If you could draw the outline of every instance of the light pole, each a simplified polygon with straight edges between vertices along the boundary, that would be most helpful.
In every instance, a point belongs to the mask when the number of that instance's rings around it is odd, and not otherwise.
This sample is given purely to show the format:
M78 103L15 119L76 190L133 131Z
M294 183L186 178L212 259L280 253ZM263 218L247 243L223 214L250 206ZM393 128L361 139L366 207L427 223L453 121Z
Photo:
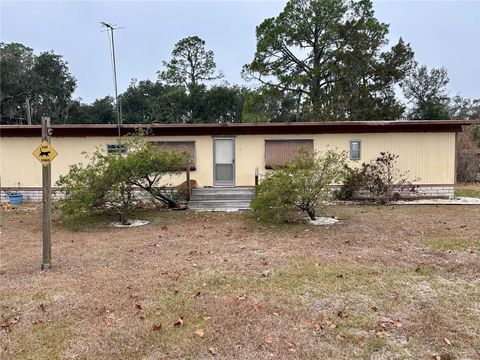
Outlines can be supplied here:
M105 26L106 30L112 36L109 36L111 41L110 45L111 47L111 57L113 68L114 83L115 93L115 99L117 114L117 122L118 130L119 144L120 146L121 138L122 117L121 104L118 98L117 80L116 69L115 46L114 37L114 33L115 27L105 22L101 22L102 25Z

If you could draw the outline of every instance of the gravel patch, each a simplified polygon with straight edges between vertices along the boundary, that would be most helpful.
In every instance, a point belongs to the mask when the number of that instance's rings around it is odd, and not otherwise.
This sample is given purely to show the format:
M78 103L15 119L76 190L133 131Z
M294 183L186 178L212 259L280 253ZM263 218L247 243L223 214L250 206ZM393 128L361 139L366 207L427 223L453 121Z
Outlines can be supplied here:
M338 219L330 217L318 217L314 220L308 219L309 224L314 225L332 225L338 223L339 221Z
M129 224L123 224L119 222L111 222L112 226L119 228L128 228L141 226L149 224L150 222L146 220L129 220Z
M405 205L403 204L409 205L407 204L418 205L418 204L427 205L480 205L480 198L464 197L457 197L459 198L447 199L428 199L408 200L404 200L398 201L394 204L400 204Z

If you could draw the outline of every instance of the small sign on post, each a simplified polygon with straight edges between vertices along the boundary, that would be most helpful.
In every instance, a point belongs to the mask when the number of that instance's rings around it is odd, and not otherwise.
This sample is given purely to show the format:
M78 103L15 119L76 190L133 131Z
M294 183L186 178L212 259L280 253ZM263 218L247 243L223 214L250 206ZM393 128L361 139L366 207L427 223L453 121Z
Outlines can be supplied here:
M48 141L44 140L35 150L32 154L41 162L43 166L48 166L50 163L58 154Z
M42 241L43 245L41 270L48 270L51 266L51 162L58 154L50 144L50 136L51 132L50 125L50 117L42 117L42 142L35 150L33 154L42 164L42 192L43 196L42 227Z

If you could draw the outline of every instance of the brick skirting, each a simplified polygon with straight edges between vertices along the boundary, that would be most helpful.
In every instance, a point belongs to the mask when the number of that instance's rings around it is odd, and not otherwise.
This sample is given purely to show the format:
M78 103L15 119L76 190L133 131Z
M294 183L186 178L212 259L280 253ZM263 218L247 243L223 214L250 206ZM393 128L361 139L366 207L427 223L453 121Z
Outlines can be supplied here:
M23 195L23 201L28 202L42 202L42 190L38 188L34 188L30 189L26 188L22 188L17 190L14 188L8 188L8 190L1 189L1 194L0 201L3 202L8 201L8 197L7 192L15 192ZM152 198L149 194L142 190L135 190L135 198L140 201L148 201ZM52 189L52 200L60 200L63 196L63 192L59 189Z
M412 193L407 191L401 193L402 198L454 198L454 185L420 185L418 188L416 193ZM29 202L42 202L42 192L41 188L25 188L27 187L17 188L10 187L8 188L1 188L0 191L1 196L0 201L3 202L8 201L7 191L15 191L24 196L24 201ZM141 201L147 201L150 199L150 195L143 191L137 190L135 193L136 198ZM63 195L60 189L54 188L52 191L52 200L59 200ZM369 197L369 191L362 191L359 195L360 198L365 198ZM338 186L333 186L334 188L338 188Z

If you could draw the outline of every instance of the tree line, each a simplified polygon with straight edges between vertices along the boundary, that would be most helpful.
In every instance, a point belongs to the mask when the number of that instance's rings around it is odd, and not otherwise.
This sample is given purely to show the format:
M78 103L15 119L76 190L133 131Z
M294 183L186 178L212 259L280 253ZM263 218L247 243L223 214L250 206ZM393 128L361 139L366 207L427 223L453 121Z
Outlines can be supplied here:
M381 22L375 17L371 0L290 0L278 16L264 20L256 29L257 46L252 61L243 67L242 76L250 86L219 83L224 74L217 69L213 51L208 49L204 40L195 35L180 40L175 45L169 61L163 61L156 80L133 80L125 92L119 96L124 123L184 123L355 120L436 119L480 119L480 99L469 99L459 96L449 97L446 90L449 80L446 68L429 68L416 62L411 46L401 38L391 46L388 39L389 25ZM18 43L0 43L1 64L0 111L1 123L25 123L30 115L32 123L38 123L42 115L49 115L54 123L116 123L116 110L114 99L108 95L88 105L73 97L77 82L63 57L51 51L35 55L32 48ZM399 87L408 103L401 102L396 93Z

